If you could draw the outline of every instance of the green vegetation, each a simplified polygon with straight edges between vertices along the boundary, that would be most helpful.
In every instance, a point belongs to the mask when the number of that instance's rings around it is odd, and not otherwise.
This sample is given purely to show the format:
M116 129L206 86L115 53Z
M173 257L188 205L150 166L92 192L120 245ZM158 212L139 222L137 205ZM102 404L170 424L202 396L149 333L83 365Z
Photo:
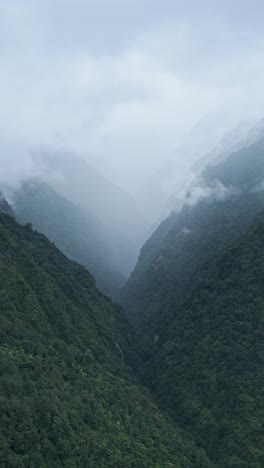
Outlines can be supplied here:
M64 197L60 195L48 185L35 180L24 183L20 190L13 195L15 215L20 223L25 224L29 222L40 232L46 235L65 255L83 265L92 273L96 280L98 286L105 294L115 297L123 284L125 280L114 261L108 239L108 233L103 225L92 215L83 210Z
M137 360L131 331L119 308L97 290L92 276L81 266L65 257L45 236L33 231L31 225L21 226L9 215L0 213L0 402L0 466L4 468L43 467L103 467L173 467L211 466L203 452L196 449L190 438L174 427L165 416L160 413L147 391L137 385L129 363L136 364Z
M264 209L263 187L259 184L264 177L263 141L231 155L226 161L213 167L206 169L198 182L203 186L208 187L217 180L228 188L232 187L229 197L220 198L210 197L201 200L194 205L186 203L181 211L173 214L163 222L143 247L137 264L130 278L121 292L121 302L124 307L129 319L137 329L140 336L144 338L145 343L149 347L155 335L160 333L161 326L169 320L175 309L187 298L195 284L194 272L197 266L207 259L211 258L229 242L239 237L248 227L256 215Z
M233 154L223 163L207 168L198 181L202 190L217 187L219 183L224 185L228 191L228 197L209 197L194 204L190 203L191 195L187 195L186 203L181 212L173 214L163 222L143 248L137 265L122 293L122 300L129 318L137 329L144 352L143 357L145 361L139 371L140 380L155 393L162 408L181 426L192 433L197 445L203 448L214 465L218 467L260 468L264 466L264 311L264 194L263 190L264 170L264 146L262 141Z
M260 140L252 145L247 146L233 153L228 159L228 160L214 166L210 166L206 168L203 174L203 178L205 182L209 183L213 180L218 180L226 186L230 186L245 190L250 190L253 188L260 188L263 182L264 170L264 163L263 159L264 149L264 140Z
M2 193L0 191L0 212L2 211L7 213L11 215L13 215L13 211L11 207L7 202L4 197Z
M153 239L151 238L143 248L137 265L129 280L122 291L121 300L129 319L137 329L140 336L149 342L153 340L154 335L160 334L160 330L173 314L175 309L189 296L196 280L194 273L197 266L202 262L213 257L217 251L221 251L225 244L234 239L238 238L240 234L244 232L256 216L264 207L263 192L241 194L224 201L202 201L193 207L185 206L181 213L172 215L174 225L157 249L152 249ZM153 237L158 237L160 233L160 227Z
M34 231L31 225L19 226L11 215L12 211L4 199L0 199L0 216L0 467L93 467L118 468L213 467L262 468L264 464L264 203L263 190L264 170L263 141L231 155L225 162L206 169L199 180L202 190L225 186L228 196L207 197L193 204L189 194L182 210L164 221L143 248L137 265L122 293L122 302L137 333L137 337L123 315L122 309L99 291L92 276L84 267L70 260L42 235ZM45 186L27 185L22 198L16 199L16 214L24 222L29 219L62 248L65 253L96 270L99 265L106 278L111 270L107 250L100 250L105 241L97 236L94 223L83 226L82 213Z
M202 446L217 467L256 467L260 468L264 466L264 400L263 396L264 382L264 296L263 292L264 276L264 214L259 220L237 241L224 248L214 259L206 262L195 271L196 286L185 304L175 310L168 327L162 331L155 355L145 368L144 382L156 392L160 401L178 423L183 424L194 436L198 445Z

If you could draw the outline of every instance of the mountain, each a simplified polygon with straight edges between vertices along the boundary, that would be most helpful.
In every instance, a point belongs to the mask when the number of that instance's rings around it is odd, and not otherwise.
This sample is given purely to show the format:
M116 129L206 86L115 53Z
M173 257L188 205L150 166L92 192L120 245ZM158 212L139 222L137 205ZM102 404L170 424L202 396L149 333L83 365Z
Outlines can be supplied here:
M122 301L128 317L136 329L144 350L143 363L138 370L139 380L154 392L161 406L175 421L191 433L197 445L205 450L213 465L219 467L264 467L264 408L263 399L264 377L264 293L264 141L260 140L255 143L239 150L220 163L206 168L187 192L185 202L179 211L170 215L159 227L143 247L136 267L122 293Z
M120 309L96 289L95 281L85 268L67 258L43 235L33 230L30 224L21 227L10 214L0 212L0 356L1 375L0 396L1 415L0 424L0 456L2 466L9 467L100 467L169 467L212 466L202 451L198 450L187 435L172 425L168 418L161 414L148 392L136 383L131 365L137 362L133 334Z
M192 167L193 173L200 173L202 169L209 165L215 165L223 161L232 153L242 149L250 146L262 140L264 135L264 119L259 119L253 126L252 123L246 121L242 122L230 132L224 135L220 140L216 146L208 153L196 162Z
M94 276L98 286L104 293L114 297L124 283L125 279L118 269L111 252L107 234L104 230L104 226L94 216L68 200L63 196L59 194L49 185L37 180L32 180L23 183L20 189L16 191L12 194L15 214L18 221L23 224L30 222L36 230L44 234L68 257L84 265Z
M211 166L207 166L202 176L205 182L209 183L213 180L217 180L221 183L227 186L231 186L241 190L257 190L262 188L261 185L264 179L263 169L264 139L263 139L234 153L229 157L227 161L224 161L219 164Z
M168 216L171 211L176 209L177 205L181 202L188 188L208 165L213 166L218 164L226 159L230 154L259 142L264 138L264 119L254 122L247 120L241 122L228 132L225 130L228 126L224 115L210 115L200 121L192 130L185 141L174 150L175 155L156 173L145 183L140 194L143 201L142 205L149 213L153 220L152 225L155 225L163 219ZM229 128L232 128L234 124L230 123Z
M192 273L198 265L222 249L226 243L236 238L245 231L255 217L264 207L264 201L262 181L264 177L264 142L260 141L252 145L232 154L222 163L207 168L192 186L186 196L184 205L179 211L170 215L159 227L142 248L137 264L121 294L121 300L129 318L137 328L139 333L152 341L159 332L160 324L167 320L173 313L174 308L180 304L187 296L196 283Z
M177 422L183 424L193 435L198 445L204 448L214 464L220 467L264 467L264 402L263 398L264 378L264 296L263 292L264 276L264 214L261 213L243 236L224 247L222 251L197 267L195 274L195 287L185 302L179 307L175 306L173 316L164 330L160 333L157 351L144 370L144 383L156 392L160 402Z
M99 220L107 233L108 239L115 262L123 275L127 277L135 265L137 260L140 247L146 239L148 228L148 224L132 196L105 178L97 171L78 155L65 152L55 152L47 151L37 155L38 164L42 167L42 173L46 172L48 181L56 191L81 207L83 211L87 211L88 215L92 215Z
M0 193L0 212L5 212L11 215L13 215L13 210L11 206L8 203L1 192Z

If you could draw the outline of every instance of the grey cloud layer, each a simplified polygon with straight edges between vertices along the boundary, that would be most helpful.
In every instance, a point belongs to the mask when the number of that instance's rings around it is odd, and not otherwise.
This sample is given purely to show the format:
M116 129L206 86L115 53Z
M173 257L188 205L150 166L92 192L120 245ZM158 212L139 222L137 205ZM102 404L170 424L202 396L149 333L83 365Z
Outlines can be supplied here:
M220 116L210 132L217 136L244 118L261 118L264 102L263 88L264 66L263 52L264 38L262 23L264 8L263 1L220 1L130 0L13 0L9 2L0 0L0 98L1 102L0 121L0 134L4 136L0 160L2 164L1 173L5 173L12 158L18 163L10 165L14 171L25 172L31 168L26 149L47 144L68 148L82 153L111 178L133 192L153 173L173 158L176 169L193 162L200 154L178 151L196 122L208 115ZM201 132L206 147L208 125ZM214 142L212 138L207 142L212 146ZM24 151L19 151L20 144Z

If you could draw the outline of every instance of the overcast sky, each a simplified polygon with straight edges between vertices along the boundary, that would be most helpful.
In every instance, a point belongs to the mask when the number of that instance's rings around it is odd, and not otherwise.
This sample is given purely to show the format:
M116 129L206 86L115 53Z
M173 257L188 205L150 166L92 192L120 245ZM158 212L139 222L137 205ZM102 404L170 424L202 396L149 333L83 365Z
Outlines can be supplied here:
M76 0L0 0L0 136L2 140L1 171L27 170L27 149L45 145L56 145L79 152L91 160L114 180L132 191L169 160L174 158L176 167L181 168L184 156L177 149L197 123L201 138L212 140L218 134L246 118L258 118L264 115L264 30L263 26L264 4L262 0ZM196 154L189 157L195 160Z

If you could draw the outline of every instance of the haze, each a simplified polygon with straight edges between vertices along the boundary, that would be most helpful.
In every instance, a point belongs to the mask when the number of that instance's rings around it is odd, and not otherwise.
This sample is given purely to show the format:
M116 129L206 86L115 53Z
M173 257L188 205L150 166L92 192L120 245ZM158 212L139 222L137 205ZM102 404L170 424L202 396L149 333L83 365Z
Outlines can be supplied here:
M1 99L0 132L2 143L1 160L1 181L16 182L26 177L40 175L44 166L32 163L31 155L39 151L70 152L80 155L109 180L133 196L146 217L149 225L161 217L166 196L173 192L173 184L180 184L193 164L217 145L222 136L243 123L246 127L262 117L264 100L263 88L264 62L263 58L264 36L262 21L264 6L262 1L225 1L128 0L27 0L0 0L0 95ZM165 196L159 193L159 174L164 174L163 186L169 188ZM52 162L48 169L49 177L52 173ZM171 179L165 172L171 172Z

